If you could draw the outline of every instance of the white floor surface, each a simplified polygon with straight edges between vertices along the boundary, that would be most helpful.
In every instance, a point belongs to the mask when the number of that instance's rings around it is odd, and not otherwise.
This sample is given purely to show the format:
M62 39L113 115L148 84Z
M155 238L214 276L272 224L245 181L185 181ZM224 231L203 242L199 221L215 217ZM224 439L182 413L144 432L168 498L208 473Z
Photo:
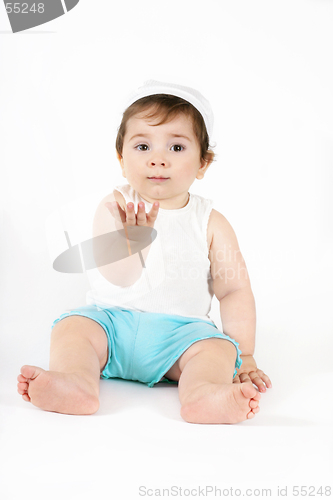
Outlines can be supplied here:
M315 498L327 498L329 491L326 487L332 486L332 385L333 373L326 361L331 355L320 337L317 342L310 342L312 335L310 324L304 334L304 344L301 348L290 338L288 351L283 350L285 339L293 331L292 313L284 333L276 323L259 328L257 354L257 361L270 376L274 387L261 396L261 412L252 420L235 425L200 425L187 423L181 419L177 386L161 383L151 388L140 383L120 380L101 380L101 406L96 414L89 416L71 416L45 412L22 400L16 391L16 377L22 364L39 364L47 368L49 339L47 335L39 348L21 340L21 346L16 342L19 320L9 325L4 345L2 367L6 373L1 382L0 422L1 500L32 499L42 500L108 498L124 499L151 498L220 498L236 496L250 496L258 498L294 498L302 486L309 497L322 486L323 495ZM328 335L330 327L328 323L321 331Z

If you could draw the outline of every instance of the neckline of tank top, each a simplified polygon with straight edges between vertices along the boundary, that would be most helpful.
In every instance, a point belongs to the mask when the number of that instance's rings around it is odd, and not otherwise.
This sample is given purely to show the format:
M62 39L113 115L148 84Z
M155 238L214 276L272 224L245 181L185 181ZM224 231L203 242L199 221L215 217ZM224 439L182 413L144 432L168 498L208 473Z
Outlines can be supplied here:
M186 212L192 207L194 198L193 199L193 195L189 192L189 198L187 203L184 207L177 209L167 209L159 208L159 212L157 213L169 214L173 214L182 213ZM135 192L140 200L144 202L146 207L146 212L149 212L153 204L143 198L140 194L133 189L133 192Z
M189 210L191 207L193 203L193 197L190 192L189 194L188 192L189 196L187 203L184 207L177 209L164 209L160 207L158 213L169 214L183 213ZM142 198L142 196L138 194L138 197L148 206L146 210L147 211L151 211L150 210L153 204Z

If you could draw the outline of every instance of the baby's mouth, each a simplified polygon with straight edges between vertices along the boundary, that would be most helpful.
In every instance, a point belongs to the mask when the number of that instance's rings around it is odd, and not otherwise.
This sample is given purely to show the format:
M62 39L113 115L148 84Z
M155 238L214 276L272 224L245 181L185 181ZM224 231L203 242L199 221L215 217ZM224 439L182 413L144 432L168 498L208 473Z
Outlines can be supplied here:
M160 176L156 177L147 177L150 179L167 179L170 177L163 177Z

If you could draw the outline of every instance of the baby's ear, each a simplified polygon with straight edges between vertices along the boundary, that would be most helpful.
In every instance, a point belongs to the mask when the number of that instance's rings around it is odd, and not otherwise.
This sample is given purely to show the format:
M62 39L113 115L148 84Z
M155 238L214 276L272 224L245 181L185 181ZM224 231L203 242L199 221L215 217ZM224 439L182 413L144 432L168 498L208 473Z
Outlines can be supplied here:
M117 158L120 164L122 171L122 176L126 178L126 175L125 170L123 164L123 159L122 155L120 155L117 151Z

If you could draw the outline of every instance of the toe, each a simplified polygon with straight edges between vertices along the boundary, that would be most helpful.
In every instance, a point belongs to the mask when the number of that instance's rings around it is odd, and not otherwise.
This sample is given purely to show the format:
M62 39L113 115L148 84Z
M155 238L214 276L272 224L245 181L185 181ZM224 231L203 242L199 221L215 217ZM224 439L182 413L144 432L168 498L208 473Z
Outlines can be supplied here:
M19 376L18 374L17 381L21 383L28 381L26 380L28 379L21 374Z
M27 393L28 389L28 383L20 383L16 386L18 387L18 392L21 394Z
M28 394L23 394L22 397L25 401L30 402L30 396L29 398Z
M251 399L249 403L250 408L252 408L253 409L258 407L259 403L259 402L253 399Z
M255 388L256 393L255 394L252 398L253 400L258 401L260 400L261 396L261 395Z
M242 383L241 382L240 386L243 396L247 398L254 399L258 399L261 397L260 395L254 387L252 383L246 382ZM259 398L257 396L258 394Z
M25 365L21 367L21 374L27 379L33 379L37 377L42 371L42 369L35 366Z

